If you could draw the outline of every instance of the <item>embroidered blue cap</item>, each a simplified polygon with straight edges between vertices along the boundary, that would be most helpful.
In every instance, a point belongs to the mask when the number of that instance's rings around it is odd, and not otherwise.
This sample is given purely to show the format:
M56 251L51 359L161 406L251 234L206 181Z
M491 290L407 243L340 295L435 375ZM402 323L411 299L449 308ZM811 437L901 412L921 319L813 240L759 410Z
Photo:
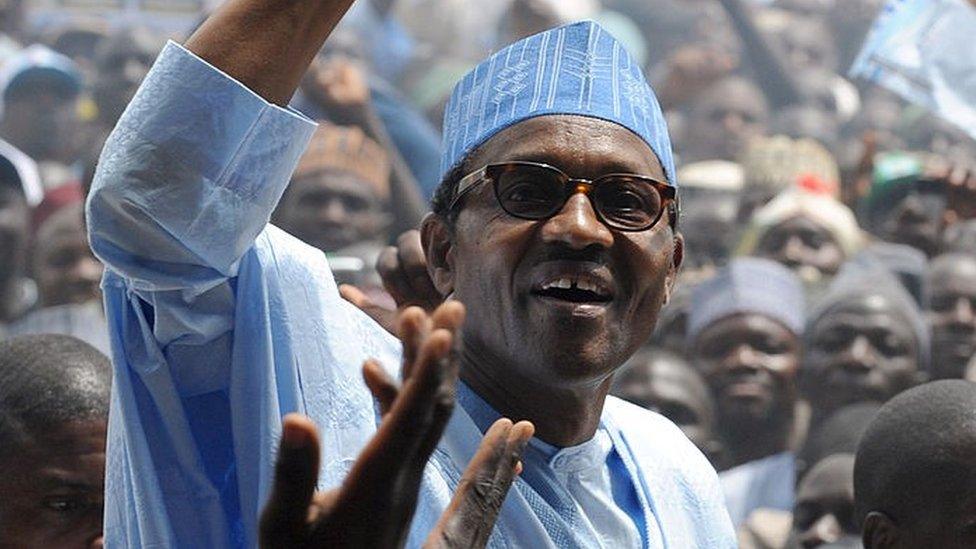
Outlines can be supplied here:
M693 290L691 307L688 320L687 334L689 342L693 340L706 328L716 321L738 314L759 314L780 322L792 332L800 337L803 333L805 320L805 299L803 285L799 279L791 270L772 260L752 257L741 257L733 260L714 277L702 283Z
M671 146L666 124L657 99L645 78L641 67L615 38L595 22L584 21L560 27L526 38L497 52L477 66L456 85L445 110L441 167L442 176L457 167L470 152L504 129L526 119L553 114L581 115L614 122L630 130L643 139L656 154L671 185L677 185Z

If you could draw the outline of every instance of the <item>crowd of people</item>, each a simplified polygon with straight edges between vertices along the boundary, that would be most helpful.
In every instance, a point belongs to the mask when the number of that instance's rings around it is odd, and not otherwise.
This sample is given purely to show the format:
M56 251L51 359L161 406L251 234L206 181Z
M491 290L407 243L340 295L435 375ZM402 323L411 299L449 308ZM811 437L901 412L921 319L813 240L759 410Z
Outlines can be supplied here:
M159 546L460 546L836 548L840 547L976 547L976 129L959 127L881 87L846 76L884 2L880 0L481 0L235 0L202 11L181 35L94 18L56 29L28 25L29 1L0 3L0 466L0 547Z

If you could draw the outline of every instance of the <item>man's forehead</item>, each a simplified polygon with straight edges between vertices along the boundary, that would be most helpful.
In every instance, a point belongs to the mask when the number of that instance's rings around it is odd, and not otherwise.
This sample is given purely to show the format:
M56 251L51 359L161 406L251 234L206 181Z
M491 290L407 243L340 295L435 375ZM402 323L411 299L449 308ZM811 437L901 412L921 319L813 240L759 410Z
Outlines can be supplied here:
M495 162L530 161L546 163L569 172L569 176L582 177L595 173L636 172L665 179L664 171L655 153L644 140L626 128L610 121L578 115L548 115L529 119L518 123L504 130L490 139L473 153L467 162L475 167ZM587 173L573 173L574 169Z

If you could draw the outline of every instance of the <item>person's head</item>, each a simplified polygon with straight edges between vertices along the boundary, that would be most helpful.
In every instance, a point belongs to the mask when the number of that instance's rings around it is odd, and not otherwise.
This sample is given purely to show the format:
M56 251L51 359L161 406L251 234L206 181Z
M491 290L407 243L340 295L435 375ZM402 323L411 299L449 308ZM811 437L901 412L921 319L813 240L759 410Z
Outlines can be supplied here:
M609 378L651 334L661 307L667 300L682 258L682 242L676 231L675 171L666 128L659 107L638 66L609 34L590 21L556 29L501 50L460 81L445 114L443 178L421 232L431 280L441 294L461 300L468 310L463 337L466 358L493 369L487 375L507 375L510 385L525 379L563 389L609 385ZM615 59L613 71L597 60Z
M612 394L638 405L661 414L676 424L693 443L707 455L716 451L713 428L714 416L713 403L707 387L698 372L681 356L662 350L640 351L628 361L614 380Z
M922 380L928 363L929 351L929 332L917 305L890 272L871 265L849 264L843 269L808 320L805 336L805 358L801 386L804 395L811 405L815 417L825 417L842 406L864 401L884 401Z
M845 206L829 196L795 188L784 191L767 205L755 212L738 248L740 254L767 258L778 262L791 269L808 285L816 285L828 281L838 272L842 264L858 250L862 243L862 236L854 214Z
M682 186L682 224L686 249L684 270L709 270L726 263L730 255L733 236L736 232L736 223L743 180L743 171L739 165L729 161L704 161L683 166L678 173Z
M41 547L50 548L101 547L106 434L111 374L109 359L90 346L72 337L57 335L20 336L0 343L0 465L4 472L0 477L0 532L0 548Z
M30 210L20 176L11 160L0 153L0 321L5 320L5 314L8 308L1 300L9 299L10 286L16 282L24 273L26 257L26 250L30 226Z
M717 82L697 97L691 108L686 147L688 156L698 160L722 159L734 161L751 140L766 134L769 112L765 97L756 85L747 79L737 76L731 76Z
M830 36L830 31L826 24L819 20L801 17L792 17L788 27L778 34L778 42L785 59L793 70L804 69L822 69L833 71L838 69L838 51L833 41L824 38Z
M46 307L69 304L76 304L100 300L99 285L103 271L102 265L94 256L88 244L84 220L84 204L79 202L62 208L51 215L40 225L34 238L32 260L32 271L38 286L38 292L41 305Z
M917 155L902 153L882 153L876 159L871 189L861 205L865 227L876 236L886 241L914 246L931 256L937 253L941 244L946 195L941 183L923 177L923 159Z
M82 77L77 67L70 59L43 46L35 45L24 50L4 66L0 79L3 101L2 132L4 137L37 161L48 160L67 162L72 160L77 148L79 121L77 110L77 100L81 91Z
M502 45L514 42L569 22L585 19L589 19L596 15L599 8L599 2L595 0L512 0L502 16L500 37Z
M866 549L950 549L976 546L976 411L976 383L959 380L942 380L916 387L896 397L882 407L859 444L854 469L855 516L862 527L862 539Z
M671 299L663 306L659 314L655 329L651 336L650 343L657 347L661 348L682 356L687 356L687 324L691 303L693 282L686 280L688 271L683 270L680 279L671 295Z
M274 223L309 244L327 252L334 252L362 242L384 242L388 240L387 231L392 221L390 211L390 165L388 155L383 147L368 137L357 127L337 126L322 122L292 177L292 181L272 217Z
M927 303L929 323L932 333L932 351L931 374L935 379L962 378L968 364L976 354L976 255L956 253L939 256L931 262L927 279Z
M769 437L782 435L782 430L791 426L797 393L796 380L801 358L800 342L803 328L804 300L802 285L791 271L772 261L755 258L739 258L734 260L714 278L697 286L694 291L688 326L688 338L696 366L702 371L710 387L718 409L720 434L727 439L735 439L739 434L765 431Z
M843 453L829 456L815 464L811 470L799 481L793 513L791 540L799 549L813 549L837 542L847 536L856 536L860 531L854 518L854 496L853 473L855 456L849 453Z
M807 180L818 182L827 192L832 194L840 178L836 161L828 150L821 144L811 139L793 139L780 134L772 137L753 140L740 154L739 161L744 173L744 184L740 205L738 218L740 223L745 224L750 222L755 211L764 206L785 190L795 188L801 183Z
M162 48L164 42L147 29L136 27L126 27L116 32L100 43L95 53L96 80L93 87L93 97L98 107L99 118L104 125L111 127L115 125L148 72L156 56Z

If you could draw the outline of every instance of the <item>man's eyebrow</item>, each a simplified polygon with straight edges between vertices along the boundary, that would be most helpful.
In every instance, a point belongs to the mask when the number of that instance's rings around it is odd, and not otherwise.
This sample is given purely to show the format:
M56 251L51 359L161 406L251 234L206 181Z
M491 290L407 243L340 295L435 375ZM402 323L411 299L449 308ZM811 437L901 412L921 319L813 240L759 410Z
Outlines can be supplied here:
M607 174L616 173L646 174L649 170L635 165L623 160L611 158L600 159L598 167L599 171ZM559 164L558 160L551 157L543 153L519 153L517 152L506 157L502 162L532 162L550 165L559 169L565 171L564 167ZM566 172L571 177L576 177L576 174Z
M104 485L94 483L69 475L53 472L47 472L42 475L38 485L45 489L68 489L78 491L100 491L104 489Z

